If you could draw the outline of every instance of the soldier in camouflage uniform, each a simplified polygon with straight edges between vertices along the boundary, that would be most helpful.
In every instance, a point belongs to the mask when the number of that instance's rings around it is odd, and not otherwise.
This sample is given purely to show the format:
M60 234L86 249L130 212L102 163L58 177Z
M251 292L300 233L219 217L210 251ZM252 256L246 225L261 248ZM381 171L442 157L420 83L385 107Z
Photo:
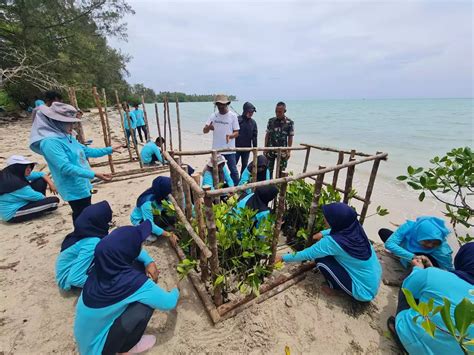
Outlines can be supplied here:
M293 143L294 129L294 121L285 116L286 108L286 104L280 101L276 106L275 113L277 117L270 118L268 122L265 139L265 147L291 147ZM273 177L273 173L276 157L277 159L277 151L269 151L264 154L268 160L268 167ZM290 156L291 151L282 151L280 166L280 172L286 169L288 160Z

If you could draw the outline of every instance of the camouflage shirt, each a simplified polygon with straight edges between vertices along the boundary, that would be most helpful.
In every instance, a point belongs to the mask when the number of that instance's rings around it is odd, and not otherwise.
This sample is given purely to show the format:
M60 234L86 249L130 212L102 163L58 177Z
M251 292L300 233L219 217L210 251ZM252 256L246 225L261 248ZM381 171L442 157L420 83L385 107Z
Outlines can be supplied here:
M289 118L285 116L284 120L279 119L275 117L269 119L266 132L267 132L269 136L268 141L268 146L273 147L284 147L288 146L288 137L294 136L294 122Z

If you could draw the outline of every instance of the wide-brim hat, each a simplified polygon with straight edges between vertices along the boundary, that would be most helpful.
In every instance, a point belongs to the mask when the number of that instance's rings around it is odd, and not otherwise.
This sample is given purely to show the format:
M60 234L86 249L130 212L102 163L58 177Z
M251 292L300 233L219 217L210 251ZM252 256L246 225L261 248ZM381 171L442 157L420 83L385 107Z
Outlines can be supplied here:
M226 105L230 104L231 102L228 97L227 95L221 94L217 94L215 97L214 103L216 104L218 103Z
M51 119L62 122L72 123L81 121L77 116L78 110L74 107L68 104L63 103L59 102L53 102L51 106L49 107L45 105L40 106L38 109L40 111L46 116Z
M218 166L225 163L226 161L226 160L223 155L218 155L217 158L217 164ZM211 168L213 167L213 162L211 158L207 164L207 166Z
M37 163L32 161L31 161L24 157L25 156L17 155L13 155L6 160L6 165L7 167L15 164L28 165L34 165Z

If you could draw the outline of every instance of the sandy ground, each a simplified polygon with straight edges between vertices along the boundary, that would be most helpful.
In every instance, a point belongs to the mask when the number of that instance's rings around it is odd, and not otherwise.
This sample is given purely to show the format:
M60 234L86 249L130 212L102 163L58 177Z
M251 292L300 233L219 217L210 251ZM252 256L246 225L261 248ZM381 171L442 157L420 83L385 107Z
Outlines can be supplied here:
M284 354L287 345L292 353L361 354L396 353L395 344L387 334L385 322L388 316L394 313L396 307L397 289L382 284L375 300L368 307L360 308L345 297L328 297L319 292L323 277L310 271L305 280L263 303L255 305L233 318L213 326L190 282L185 279L181 284L181 298L176 312L168 314L155 311L147 332L157 336L157 345L148 353L247 353ZM54 280L54 265L63 238L72 228L70 208L63 202L57 211L42 218L18 225L0 224L0 354L76 353L73 335L73 323L77 293L60 294ZM96 185L98 191L93 197L93 202L108 200L112 207L116 226L129 225L129 217L137 196L148 187L155 176L148 176L136 179ZM22 154L44 164L44 160L27 149L31 122L26 120L0 125L0 167L11 154ZM177 285L176 265L178 261L172 249L163 241L145 247L155 259L161 272L159 284L169 289ZM399 206L387 206L391 211L390 219L371 218L367 228L372 238L376 230L390 221L401 223L408 212ZM98 115L89 114L84 126L87 139L94 139L93 146L103 146ZM207 144L208 139L197 136L184 137L184 149L197 149ZM113 141L123 140L117 117L112 115ZM384 203L378 199L384 196L385 183L378 183L375 190L374 206ZM397 264L385 256L382 260L385 270L400 270ZM206 158L186 161L200 170ZM138 163L120 164L120 169L138 168ZM125 151L113 158L125 158L129 154ZM397 279L398 275L391 272L385 278ZM410 204L410 211L414 214L417 208Z

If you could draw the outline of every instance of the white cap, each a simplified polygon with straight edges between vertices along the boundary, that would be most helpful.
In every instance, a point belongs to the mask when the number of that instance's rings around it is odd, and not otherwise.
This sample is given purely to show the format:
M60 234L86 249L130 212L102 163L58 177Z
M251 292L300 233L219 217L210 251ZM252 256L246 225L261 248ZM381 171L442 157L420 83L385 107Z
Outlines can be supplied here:
M36 162L33 162L29 160L23 156L19 155L13 155L6 160L6 165L7 167L15 164L27 165L32 164L36 164Z

